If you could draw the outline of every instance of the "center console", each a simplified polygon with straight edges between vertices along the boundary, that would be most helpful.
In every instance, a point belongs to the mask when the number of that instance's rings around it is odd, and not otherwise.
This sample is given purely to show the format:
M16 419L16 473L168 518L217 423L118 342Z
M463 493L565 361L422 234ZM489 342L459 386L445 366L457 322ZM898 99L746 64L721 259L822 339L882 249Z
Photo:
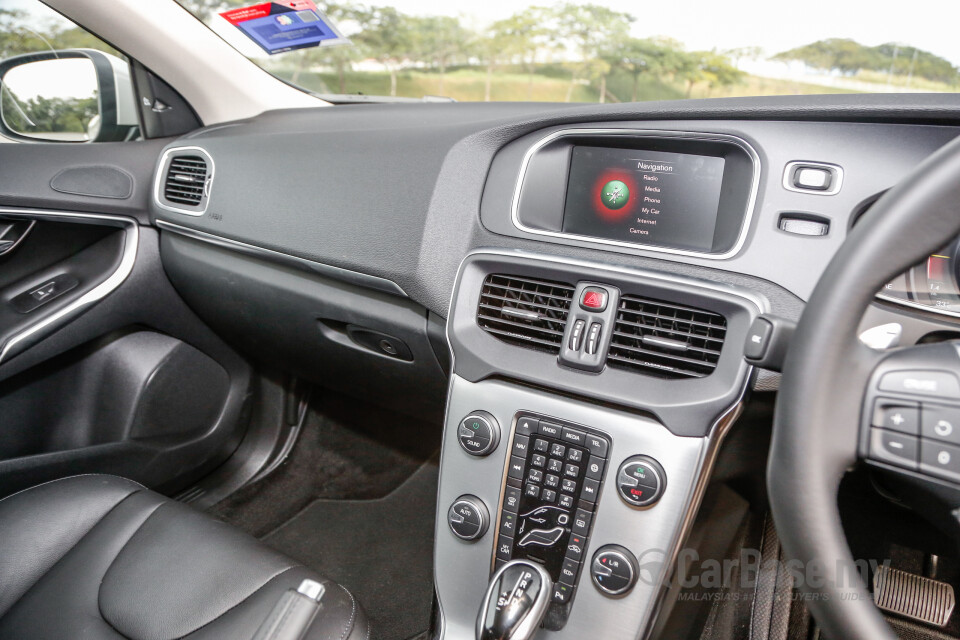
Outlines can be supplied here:
M512 567L550 587L548 603L534 633L536 638L637 638L649 633L662 603L670 573L701 499L718 445L739 411L752 372L740 355L752 319L765 310L766 302L746 292L708 282L535 254L479 250L466 258L458 275L447 331L454 358L442 450L435 555L435 579L440 611L440 638L476 638L480 605L491 601L488 585Z

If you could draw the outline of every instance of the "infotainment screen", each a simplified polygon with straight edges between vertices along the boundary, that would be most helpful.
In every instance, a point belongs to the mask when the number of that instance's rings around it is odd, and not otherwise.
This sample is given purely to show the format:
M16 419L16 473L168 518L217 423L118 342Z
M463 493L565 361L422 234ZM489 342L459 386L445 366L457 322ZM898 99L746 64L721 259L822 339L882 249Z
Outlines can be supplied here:
M719 157L657 151L586 146L573 146L562 226L563 232L620 241L705 252L713 251L725 162L725 158Z

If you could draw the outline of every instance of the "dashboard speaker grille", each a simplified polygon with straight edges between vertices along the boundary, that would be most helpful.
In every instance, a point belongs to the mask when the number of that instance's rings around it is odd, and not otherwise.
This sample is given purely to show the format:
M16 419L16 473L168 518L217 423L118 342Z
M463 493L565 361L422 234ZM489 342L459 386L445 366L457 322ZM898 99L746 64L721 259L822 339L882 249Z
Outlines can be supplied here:
M704 310L631 295L623 295L620 300L608 361L611 366L626 368L665 378L698 378L707 376L716 368L725 336L727 322L723 315Z
M199 207L204 199L207 187L208 166L206 160L198 155L183 155L171 157L165 180L163 196L167 201L180 205Z
M477 312L477 321L479 326L499 339L512 344L548 351L555 354L559 353L566 321L575 288L565 283L507 275L489 275L484 283Z

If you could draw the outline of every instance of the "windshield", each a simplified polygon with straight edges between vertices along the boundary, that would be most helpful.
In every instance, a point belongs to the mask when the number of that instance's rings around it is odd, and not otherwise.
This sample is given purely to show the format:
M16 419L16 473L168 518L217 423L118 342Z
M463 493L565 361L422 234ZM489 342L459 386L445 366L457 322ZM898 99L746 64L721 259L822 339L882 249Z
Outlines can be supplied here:
M176 0L237 49L271 74L308 91L329 97L380 96L401 99L447 98L464 101L622 102L709 97L874 92L955 92L960 84L960 40L946 25L958 24L960 3L940 0L914 0L907 11L902 2L836 2L823 5L747 0L640 3L630 0L601 0L595 3L536 4L503 0L399 0L389 5L339 4L298 0L259 3L236 0Z

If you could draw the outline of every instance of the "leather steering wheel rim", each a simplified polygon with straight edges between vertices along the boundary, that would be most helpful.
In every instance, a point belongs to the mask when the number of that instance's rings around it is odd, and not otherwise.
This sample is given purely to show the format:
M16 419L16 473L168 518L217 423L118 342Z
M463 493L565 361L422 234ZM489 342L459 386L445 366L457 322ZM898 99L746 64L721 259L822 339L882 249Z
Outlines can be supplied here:
M858 463L858 438L862 406L869 376L881 356L858 341L858 329L864 313L882 286L960 234L960 137L936 152L876 202L859 221L828 266L810 298L791 341L778 394L767 474L772 514L786 556L800 563L798 589L812 596L806 603L817 622L829 637L850 640L894 640L896 636L884 620L858 574L840 520L836 496L843 474Z

